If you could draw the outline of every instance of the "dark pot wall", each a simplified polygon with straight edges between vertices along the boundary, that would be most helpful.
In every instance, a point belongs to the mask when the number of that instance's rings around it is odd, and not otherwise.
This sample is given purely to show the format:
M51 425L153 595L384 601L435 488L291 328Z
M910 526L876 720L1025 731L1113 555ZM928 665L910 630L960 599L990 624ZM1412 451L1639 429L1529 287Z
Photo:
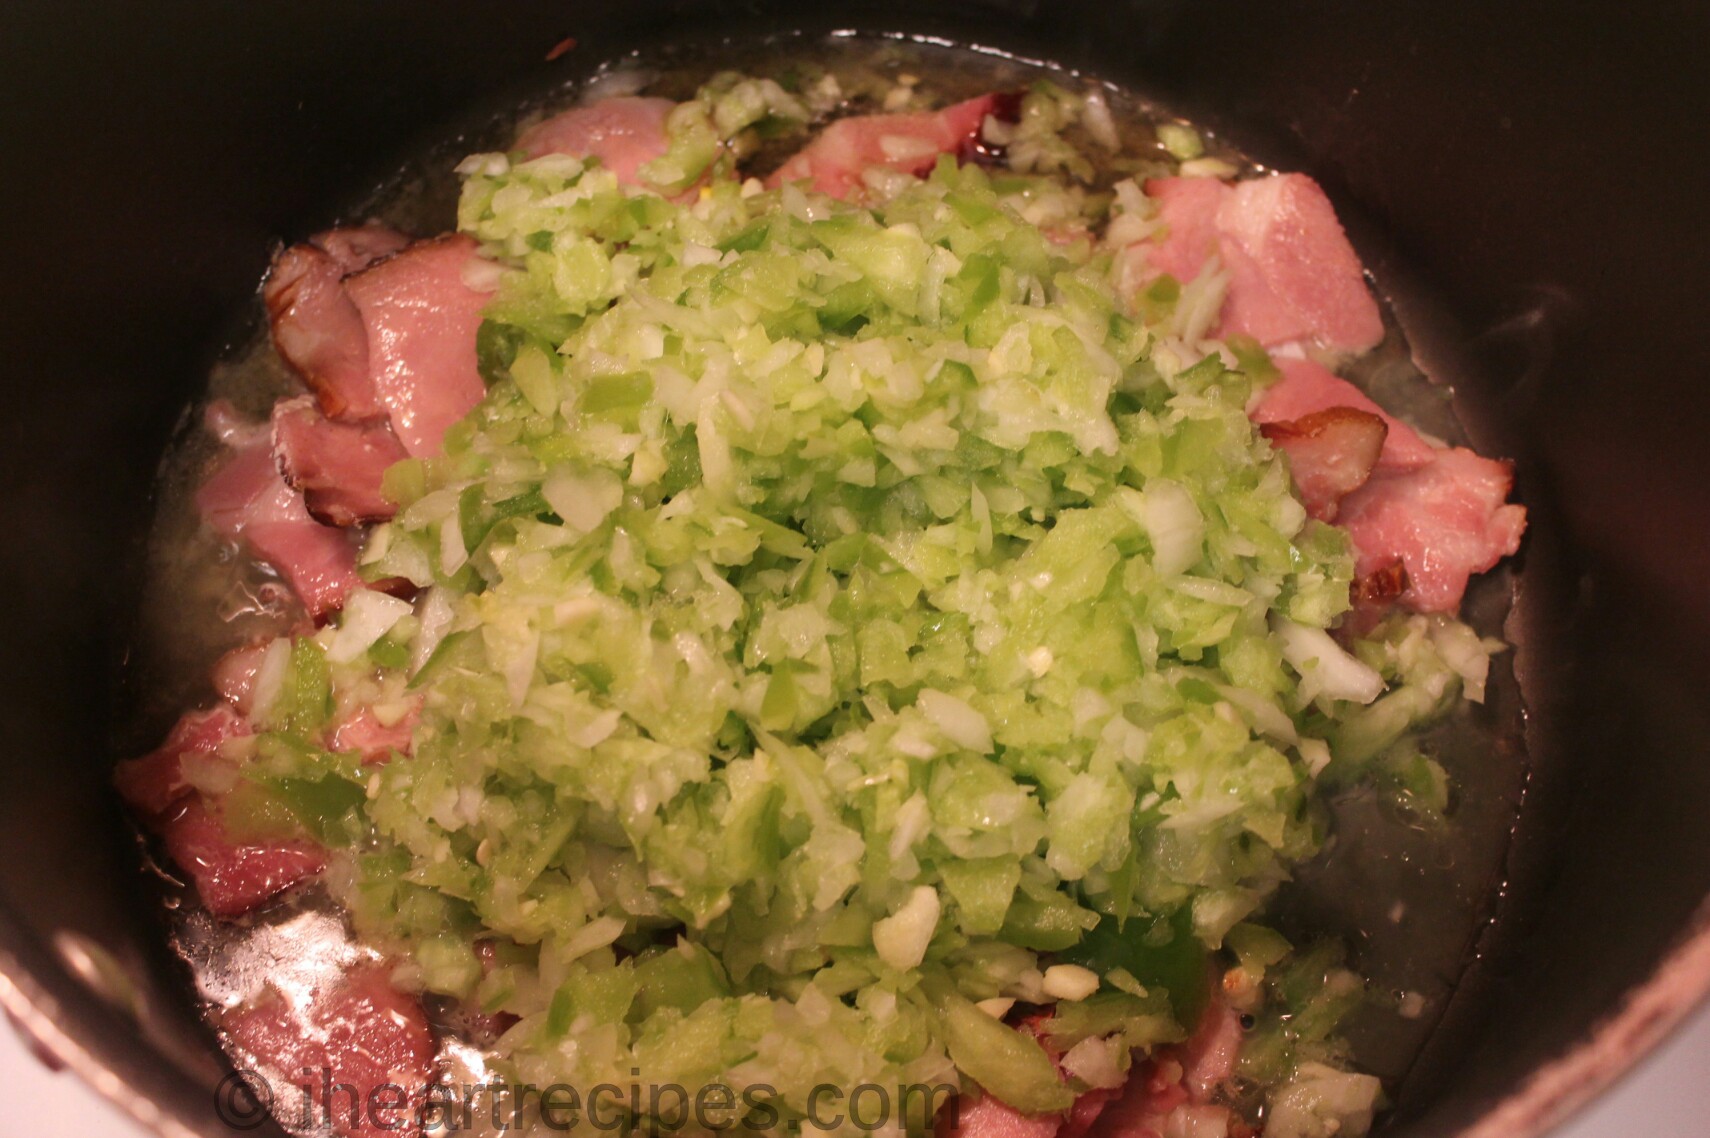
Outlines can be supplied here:
M1125 79L1216 125L1263 158L1314 172L1354 212L1357 231L1432 355L1471 376L1465 404L1478 433L1522 457L1521 487L1535 514L1519 625L1535 767L1503 915L1438 1045L1405 1088L1393 1134L1449 1134L1588 1029L1645 976L1710 890L1710 460L1710 378L1700 343L1710 276L1704 257L1710 102L1697 57L1710 39L1710 11L1698 5L1404 3L1068 2L933 3L840 8L838 24L938 32L1022 50ZM135 852L105 782L113 745L108 714L133 539L147 514L152 466L225 321L255 286L276 239L298 233L464 109L645 36L790 22L784 3L576 5L567 2L208 5L177 1L140 5L11 4L0 17L4 245L0 553L0 966L60 1005L61 1026L134 1085L198 1127L212 1126L205 1080L215 1071L139 889ZM138 976L171 1064L61 972L45 939L57 929L87 934ZM542 57L566 33L582 46L556 65Z

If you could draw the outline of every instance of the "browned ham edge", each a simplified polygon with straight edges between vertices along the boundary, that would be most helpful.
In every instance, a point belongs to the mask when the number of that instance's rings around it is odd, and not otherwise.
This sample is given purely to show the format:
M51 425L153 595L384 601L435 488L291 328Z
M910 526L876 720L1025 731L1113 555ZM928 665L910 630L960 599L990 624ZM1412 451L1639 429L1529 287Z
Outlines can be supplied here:
M355 421L382 419L387 414L370 377L367 335L359 312L342 285L346 273L336 257L312 244L298 244L283 250L276 258L263 288L273 342L280 356L314 393L323 412L331 417Z
M387 468L408 456L386 423L352 423L335 421L324 416L309 396L277 403L272 416L272 446L281 474L289 485L302 492L308 512L320 523L336 526L349 526L390 519L397 507L382 493L382 479Z
M1333 407L1292 420L1262 424L1260 433L1288 455L1296 486L1310 515L1323 521L1334 521L1341 499L1367 482L1378 462L1388 430L1383 419L1377 415L1347 407Z

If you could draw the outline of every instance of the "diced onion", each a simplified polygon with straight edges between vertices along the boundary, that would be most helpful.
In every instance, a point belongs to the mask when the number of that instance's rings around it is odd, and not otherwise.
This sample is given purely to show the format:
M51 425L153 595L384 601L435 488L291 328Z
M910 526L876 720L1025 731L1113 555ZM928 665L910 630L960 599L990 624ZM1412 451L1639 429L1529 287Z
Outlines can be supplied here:
M964 700L933 689L923 689L918 696L918 705L925 716L948 738L959 746L983 754L991 752L993 744L990 727L986 717Z
M1322 695L1334 699L1369 704L1384 692L1385 684L1380 674L1348 653L1324 630L1302 625L1279 617L1274 619L1274 626L1281 638L1283 657L1301 677L1303 693L1309 699Z
M921 964L936 928L942 905L934 887L922 885L914 888L905 904L892 915L875 922L872 929L874 947L880 957L889 967L902 971L912 970Z
M341 623L327 648L327 658L334 663L347 663L354 660L380 639L401 619L412 612L412 607L407 601L370 589L355 590L346 600Z

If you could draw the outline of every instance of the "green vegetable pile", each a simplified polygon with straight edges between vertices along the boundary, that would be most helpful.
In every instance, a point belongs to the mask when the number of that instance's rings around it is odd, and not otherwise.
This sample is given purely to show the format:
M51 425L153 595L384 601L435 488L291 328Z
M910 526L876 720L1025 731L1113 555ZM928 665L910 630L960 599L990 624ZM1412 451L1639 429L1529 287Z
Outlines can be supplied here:
M1489 649L1451 620L1395 617L1347 656L1322 634L1347 609L1352 562L1343 532L1307 519L1282 460L1243 414L1270 365L1251 345L1191 358L1168 297L1137 318L1115 294L1106 225L1149 206L1131 183L1113 197L1042 174L940 164L867 208L741 179L686 143L710 174L685 200L621 188L608 171L572 158L480 155L467 161L458 223L506 270L480 336L488 399L447 436L444 457L394 466L386 485L404 508L367 543L364 575L407 578L425 591L377 640L350 643L359 596L344 625L295 642L291 680L264 720L256 785L347 856L333 883L364 937L407 958L420 987L518 1018L493 1048L496 1069L520 1082L766 1085L785 1116L800 1114L814 1085L975 1083L1023 1111L1056 1111L1154 1046L1183 1039L1203 1006L1212 954L1262 992L1242 1074L1310 1097L1340 1075L1334 1020L1361 996L1331 951L1298 952L1254 919L1267 897L1325 841L1324 785L1377 769L1396 772L1428 806L1444 782L1408 734L1455 701ZM336 706L414 707L414 756L367 768L315 741ZM726 78L701 108L740 96L750 116L701 116L694 129L742 130L781 104ZM1351 668L1381 675L1385 694L1363 701L1335 677ZM1039 1039L1075 1058L1062 1080ZM1035 218L1077 221L1054 241ZM1009 1001L1044 1018L1020 1031Z

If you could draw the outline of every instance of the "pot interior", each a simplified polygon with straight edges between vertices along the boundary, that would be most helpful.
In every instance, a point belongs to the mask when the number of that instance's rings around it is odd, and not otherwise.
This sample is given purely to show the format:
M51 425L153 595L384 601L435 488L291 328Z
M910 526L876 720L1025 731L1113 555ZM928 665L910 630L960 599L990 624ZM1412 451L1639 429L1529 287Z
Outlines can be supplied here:
M1452 1134L1593 1028L1680 937L1709 889L1710 715L1701 698L1710 674L1710 538L1703 527L1710 401L1689 342L1707 270L1682 251L1700 230L1690 178L1710 139L1673 127L1710 108L1684 52L1703 39L1705 16L1679 13L1610 26L1595 13L1524 4L1500 11L1333 3L1303 15L1249 3L1029 4L857 5L837 25L977 42L1107 77L1211 128L1264 163L1313 173L1330 191L1429 373L1455 378L1459 413L1480 448L1515 456L1532 523L1509 629L1516 682L1493 712L1514 725L1507 751L1459 769L1489 842L1464 881L1447 875L1448 902L1501 898L1472 944L1427 965L1458 993L1399 1089L1387 1134ZM279 240L311 231L427 146L640 44L834 29L824 18L781 4L633 4L617 12L521 2L475 19L455 7L315 4L223 11L170 2L85 25L46 5L17 7L3 77L8 153L37 156L6 188L14 272L6 276L8 445L0 455L0 522L13 537L4 565L4 761L10 793L0 800L0 946L34 1002L53 1001L68 1039L196 1132L217 1133L209 1089L222 1070L138 869L137 850L106 783L114 755L139 749L124 727L135 692L114 691L157 459ZM1301 902L1307 919L1365 927L1369 881L1333 877ZM126 978L117 1001L95 993L65 963L94 952ZM568 34L578 47L553 62L544 56Z

